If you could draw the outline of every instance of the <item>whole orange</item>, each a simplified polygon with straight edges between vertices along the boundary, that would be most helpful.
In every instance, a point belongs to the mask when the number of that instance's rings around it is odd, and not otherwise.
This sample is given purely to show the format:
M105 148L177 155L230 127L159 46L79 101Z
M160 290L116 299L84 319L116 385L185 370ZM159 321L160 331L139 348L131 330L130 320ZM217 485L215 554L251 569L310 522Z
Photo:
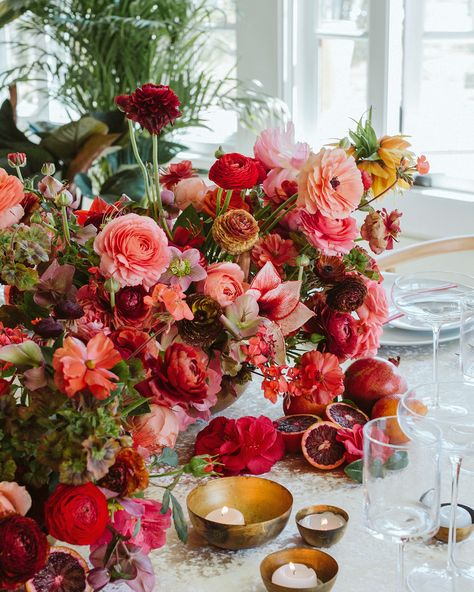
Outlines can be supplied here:
M373 407L371 417L372 419L384 417L397 416L398 406L403 395L388 395L378 400ZM397 419L392 419L387 426L387 434L390 438L390 443L395 444L401 444L406 443L409 439L402 430ZM410 407L417 413L421 415L425 415L429 409L420 401L414 400L410 402Z

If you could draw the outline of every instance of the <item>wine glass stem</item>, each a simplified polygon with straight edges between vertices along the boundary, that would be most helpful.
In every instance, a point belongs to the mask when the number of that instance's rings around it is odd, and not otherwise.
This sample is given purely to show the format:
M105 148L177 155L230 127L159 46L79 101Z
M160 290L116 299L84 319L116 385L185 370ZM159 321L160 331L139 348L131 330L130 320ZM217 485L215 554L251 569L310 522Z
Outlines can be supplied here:
M456 455L450 457L452 472L451 499L451 507L449 527L448 552L448 570L452 572L456 570L455 561L456 531L456 516L458 501L459 479L462 462L462 458Z
M406 540L402 539L398 545L398 562L397 566L398 570L398 592L406 592L405 579L405 550Z
M439 379L438 366L439 341L441 325L433 325L432 329L433 335L433 382L437 383Z

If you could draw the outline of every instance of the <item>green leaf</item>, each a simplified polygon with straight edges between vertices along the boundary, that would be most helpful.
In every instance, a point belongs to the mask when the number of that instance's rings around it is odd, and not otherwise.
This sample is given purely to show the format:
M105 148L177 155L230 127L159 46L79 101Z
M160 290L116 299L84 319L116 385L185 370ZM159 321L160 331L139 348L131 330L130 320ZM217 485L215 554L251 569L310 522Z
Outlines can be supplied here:
M138 397L137 399L124 408L121 413L123 419L130 415L132 416L143 415L150 412L149 400L144 397Z
M193 205L189 205L178 217L173 228L183 227L191 231L199 232L202 225L199 215Z
M170 495L172 503L172 515L175 528L179 538L183 543L186 543L188 538L188 530L187 525L182 508L180 504L176 498L171 494Z
M171 497L171 493L169 489L166 489L162 500L162 507L160 511L161 514L165 514L168 510L170 505Z
M109 177L100 190L100 194L103 199L109 203L112 203L118 200L123 193L136 202L140 202L143 198L145 194L145 189L143 177L139 167L133 167L121 171Z
M53 154L59 159L66 161L72 160L76 155L81 147L89 137L95 134L100 134L105 135L108 131L107 125L89 116L85 116L78 120L68 123L56 129L46 138L41 141L40 146L46 149Z
M369 465L369 469L372 477L375 478L383 478L385 475L384 464L381 459L373 459L371 463Z
M349 478L358 483L362 483L363 479L363 459L358 459L345 467L344 470L345 473Z
M160 455L157 460L157 463L167 465L173 467L177 467L179 463L178 455L172 448L165 447Z
M394 471L397 470L402 470L408 466L408 453L405 451L398 451L393 453L391 457L386 461L384 467L388 470Z
M4 305L0 307L0 321L5 327L13 328L19 325L27 322L27 318L23 311L20 310L17 306L13 305Z
M74 178L74 182L75 184L81 192L84 197L93 198L94 196L92 185L92 181L88 175L84 173L77 173Z

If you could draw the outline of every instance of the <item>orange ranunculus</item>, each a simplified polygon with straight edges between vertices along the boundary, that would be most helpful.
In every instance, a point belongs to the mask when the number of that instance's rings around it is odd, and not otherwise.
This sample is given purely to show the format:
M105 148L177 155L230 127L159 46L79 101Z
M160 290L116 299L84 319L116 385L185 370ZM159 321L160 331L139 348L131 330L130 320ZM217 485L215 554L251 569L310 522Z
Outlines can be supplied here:
M217 200L218 188L216 187L208 190L202 203L202 209L205 213L213 218L216 218ZM247 202L242 198L240 190L233 190L228 206L227 210L240 209L247 211L251 211ZM226 200L226 191L222 191L221 198L221 206L222 208Z
M24 196L23 185L17 177L10 175L2 168L0 168L0 229L6 228L18 222L24 214L24 210L20 204Z
M107 398L115 386L114 380L119 378L109 370L122 360L121 356L111 340L102 333L98 333L86 345L78 339L73 337L67 337L62 348L57 349L53 358L53 365L55 372L55 385L69 397L73 397L76 393L88 389L96 399L103 400Z

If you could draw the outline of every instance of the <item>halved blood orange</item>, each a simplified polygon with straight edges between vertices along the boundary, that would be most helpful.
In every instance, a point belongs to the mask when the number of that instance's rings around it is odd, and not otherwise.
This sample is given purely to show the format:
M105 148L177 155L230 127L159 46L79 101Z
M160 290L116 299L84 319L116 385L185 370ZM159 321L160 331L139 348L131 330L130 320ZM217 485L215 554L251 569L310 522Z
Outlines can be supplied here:
M73 550L67 547L59 546L51 547L47 563L44 568L37 573L34 577L27 582L25 586L26 592L90 592L91 589L87 583L87 578L88 567L83 557Z
M290 453L302 453L301 444L303 435L308 428L314 424L322 421L320 417L316 415L306 414L296 414L281 417L273 422L276 429L282 434L286 451Z
M342 428L347 429L353 429L354 425L359 424L363 425L368 422L369 419L365 413L353 406L343 402L337 403L338 402L328 405L325 412L328 419Z
M337 468L345 462L345 448L343 444L337 441L336 437L338 432L339 426L329 421L323 421L308 428L302 439L302 447L303 453L307 461L313 466L322 470L329 470Z

